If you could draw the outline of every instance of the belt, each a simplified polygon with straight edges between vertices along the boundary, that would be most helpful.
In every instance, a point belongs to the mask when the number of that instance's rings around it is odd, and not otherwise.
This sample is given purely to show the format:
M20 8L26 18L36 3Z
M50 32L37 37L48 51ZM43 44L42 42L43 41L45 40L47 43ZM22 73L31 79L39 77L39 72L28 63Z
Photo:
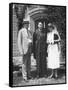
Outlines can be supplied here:
M53 42L55 43L47 43L53 45L54 44L58 44L58 42Z

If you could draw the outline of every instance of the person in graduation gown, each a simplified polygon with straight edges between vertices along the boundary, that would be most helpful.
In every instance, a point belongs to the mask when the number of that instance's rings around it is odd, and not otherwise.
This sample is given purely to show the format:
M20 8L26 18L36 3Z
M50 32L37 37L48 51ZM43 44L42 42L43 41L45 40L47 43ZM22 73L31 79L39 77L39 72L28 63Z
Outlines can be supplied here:
M38 25L38 29L34 32L33 37L33 50L34 58L36 59L37 69L37 78L42 77L44 77L46 73L47 68L47 64L46 59L47 51L46 38L47 34L46 36L46 29L43 28L43 26L42 22L39 22Z

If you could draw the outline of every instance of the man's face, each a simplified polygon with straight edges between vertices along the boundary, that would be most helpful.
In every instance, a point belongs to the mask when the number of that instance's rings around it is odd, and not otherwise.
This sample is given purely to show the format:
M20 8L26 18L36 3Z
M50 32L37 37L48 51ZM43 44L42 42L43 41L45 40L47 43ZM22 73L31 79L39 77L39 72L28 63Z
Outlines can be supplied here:
M26 24L24 26L27 30L29 26L29 24Z
M38 28L41 29L42 29L43 26L41 22L38 23Z

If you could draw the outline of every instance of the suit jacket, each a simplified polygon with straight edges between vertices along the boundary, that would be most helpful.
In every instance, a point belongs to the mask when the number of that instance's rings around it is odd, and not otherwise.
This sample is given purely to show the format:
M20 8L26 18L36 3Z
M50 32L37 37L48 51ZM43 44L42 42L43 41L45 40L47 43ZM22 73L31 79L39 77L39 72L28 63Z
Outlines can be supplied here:
M18 46L20 54L26 54L28 50L28 47L29 43L33 42L31 41L33 40L29 39L28 34L26 28L23 28L19 31L18 36Z

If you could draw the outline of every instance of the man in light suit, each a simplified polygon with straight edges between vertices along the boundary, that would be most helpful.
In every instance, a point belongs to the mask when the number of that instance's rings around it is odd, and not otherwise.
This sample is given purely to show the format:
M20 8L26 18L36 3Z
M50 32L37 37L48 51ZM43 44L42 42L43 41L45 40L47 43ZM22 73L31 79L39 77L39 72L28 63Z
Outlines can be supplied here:
M31 62L30 58L31 54L31 49L32 41L29 37L28 29L29 25L29 22L28 21L24 21L23 24L23 28L19 31L18 36L18 46L20 54L23 56L22 70L22 75L24 80L26 80L30 79L30 75L31 77L30 72L30 68Z

